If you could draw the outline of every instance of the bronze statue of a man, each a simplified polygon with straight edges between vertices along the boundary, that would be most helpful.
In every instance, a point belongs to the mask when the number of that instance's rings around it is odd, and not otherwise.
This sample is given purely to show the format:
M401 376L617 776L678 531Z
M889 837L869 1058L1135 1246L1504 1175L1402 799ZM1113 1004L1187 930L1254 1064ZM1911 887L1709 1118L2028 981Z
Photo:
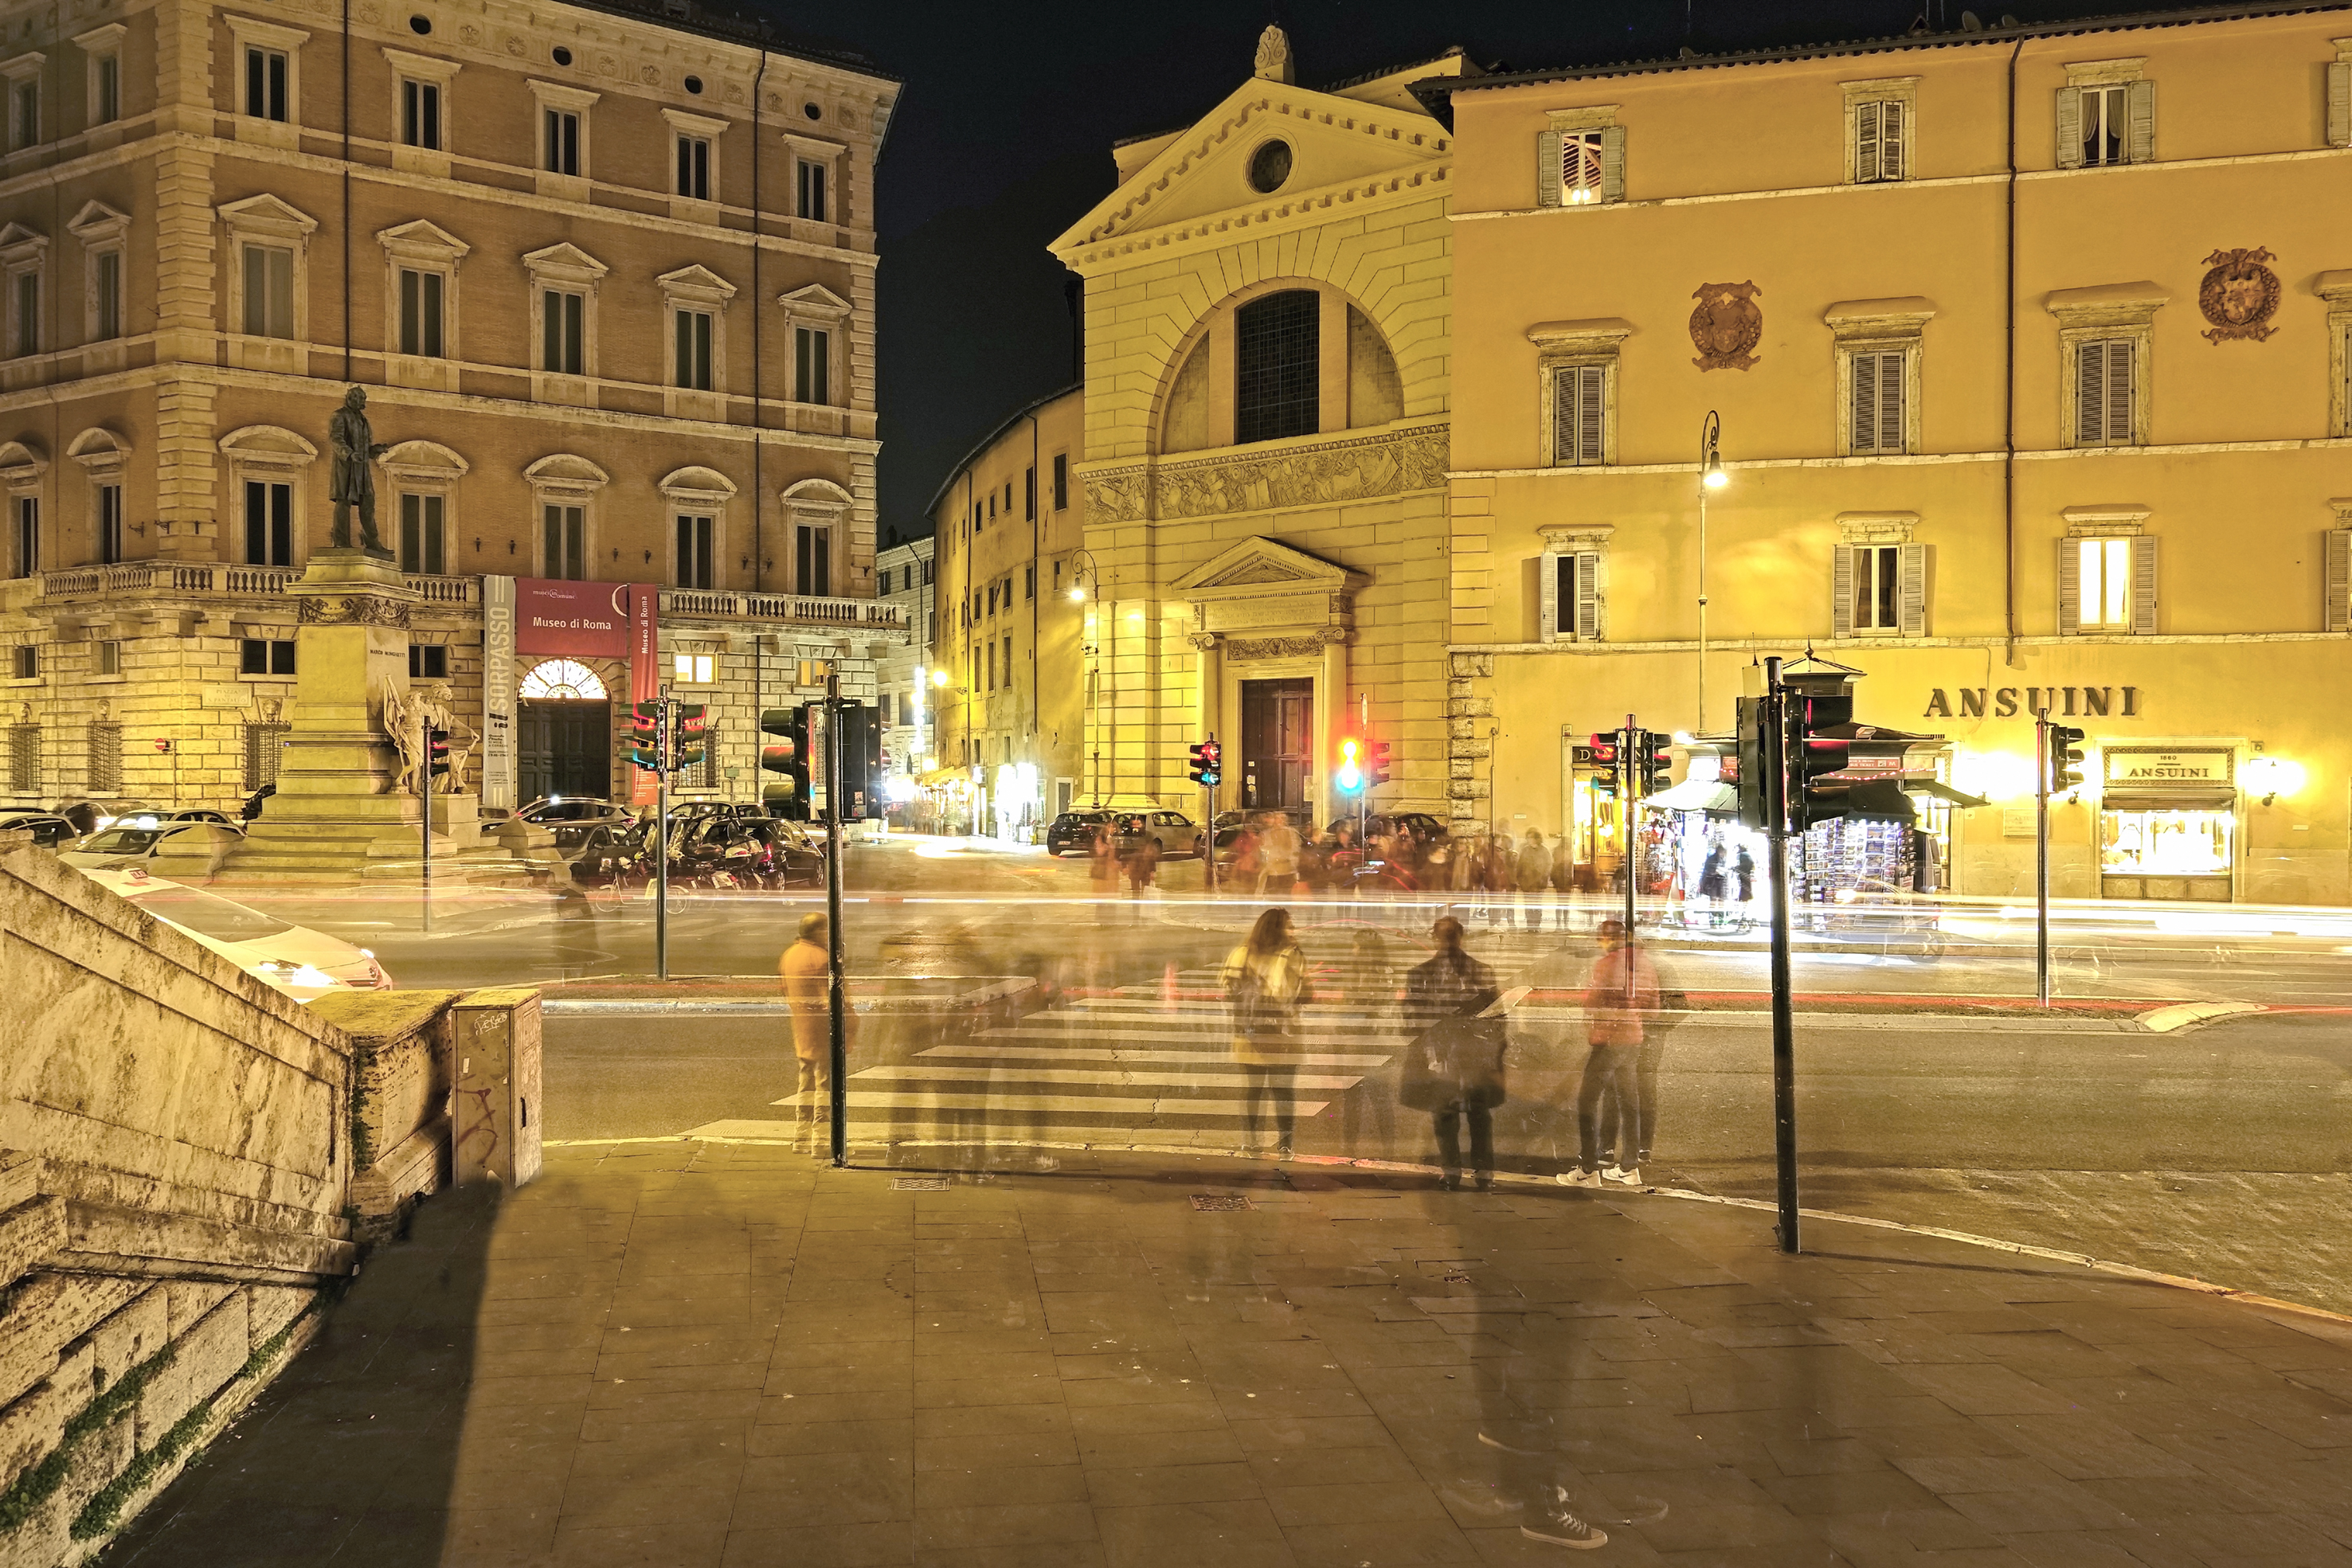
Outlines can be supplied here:
M362 526L361 549L368 555L391 559L377 532L373 461L390 449L373 441L373 430L365 413L365 392L361 387L352 386L330 423L332 455L331 497L335 505L330 543L333 549L351 549L350 511L356 505Z

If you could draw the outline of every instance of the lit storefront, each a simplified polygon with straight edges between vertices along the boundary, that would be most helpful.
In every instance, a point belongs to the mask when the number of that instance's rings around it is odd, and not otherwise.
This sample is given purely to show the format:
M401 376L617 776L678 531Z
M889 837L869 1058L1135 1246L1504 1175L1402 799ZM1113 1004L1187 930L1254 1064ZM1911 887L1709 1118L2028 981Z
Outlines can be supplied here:
M2239 794L2231 747L2110 747L2101 753L2102 798L2098 816L2098 875L2102 896L2221 902L2232 900L2237 863Z

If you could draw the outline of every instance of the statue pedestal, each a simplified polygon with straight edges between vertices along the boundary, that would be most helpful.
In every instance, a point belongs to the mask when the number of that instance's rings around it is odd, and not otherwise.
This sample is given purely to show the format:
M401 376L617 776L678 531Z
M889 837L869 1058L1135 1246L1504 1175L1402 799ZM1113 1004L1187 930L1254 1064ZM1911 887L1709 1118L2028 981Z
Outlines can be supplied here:
M401 755L383 731L386 693L408 694L409 617L422 596L407 588L394 563L352 548L315 552L301 579L285 591L298 601L295 699L274 795L220 870L227 879L300 882L416 881L424 856L421 828L423 803L412 790L395 789ZM481 836L476 796L436 794L433 802L433 857L437 875L446 856L497 880L527 878L532 869ZM174 878L192 870L200 881L204 868L159 855L154 874Z

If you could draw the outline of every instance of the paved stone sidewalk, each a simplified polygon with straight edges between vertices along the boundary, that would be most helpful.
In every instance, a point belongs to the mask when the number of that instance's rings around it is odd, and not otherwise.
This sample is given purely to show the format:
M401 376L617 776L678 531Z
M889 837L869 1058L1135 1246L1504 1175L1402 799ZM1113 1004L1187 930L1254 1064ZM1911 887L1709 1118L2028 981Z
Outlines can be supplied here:
M2352 1564L2352 1330L2336 1322L1864 1226L1813 1223L1803 1259L1781 1258L1760 1213L1657 1197L1517 1186L1488 1197L1352 1170L1109 1159L913 1191L905 1173L825 1170L777 1147L661 1143L551 1150L545 1176L496 1212L455 1197L426 1206L413 1239L379 1253L299 1365L131 1529L110 1560L142 1564L876 1564L1255 1568L1559 1562L1568 1549L1526 1537L1560 1500L1611 1538L1585 1560L1618 1563L2129 1567ZM1195 1196L1248 1199L1246 1210L1197 1207Z

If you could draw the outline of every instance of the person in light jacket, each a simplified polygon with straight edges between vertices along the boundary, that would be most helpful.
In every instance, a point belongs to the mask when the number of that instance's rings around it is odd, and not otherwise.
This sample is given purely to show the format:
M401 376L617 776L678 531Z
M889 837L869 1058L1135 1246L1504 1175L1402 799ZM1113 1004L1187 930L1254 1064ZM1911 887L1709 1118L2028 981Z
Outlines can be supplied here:
M1276 1158L1288 1158L1293 1151L1297 1034L1301 1001L1306 990L1307 965L1286 908L1264 910L1244 942L1229 954L1223 974L1224 994L1232 1009L1231 1055L1248 1079L1245 1100L1248 1134L1253 1148L1260 1143L1260 1110L1264 1105L1275 1127Z
M1544 915L1544 896L1551 879L1553 853L1546 845L1541 831L1529 828L1517 857L1516 876L1520 908L1526 918L1527 929L1533 932L1541 930Z
M1605 1171L1601 1167L1597 1109L1604 1090L1614 1088L1620 1109L1621 1147L1630 1151L1641 1126L1640 1048L1659 1005L1659 983L1654 965L1635 945L1622 920L1612 917L1599 926L1601 949L1588 977L1583 1000L1588 1027L1589 1052L1578 1097L1580 1168L1557 1176L1562 1185L1598 1188L1607 1181L1632 1186L1641 1185L1640 1168L1612 1159Z

